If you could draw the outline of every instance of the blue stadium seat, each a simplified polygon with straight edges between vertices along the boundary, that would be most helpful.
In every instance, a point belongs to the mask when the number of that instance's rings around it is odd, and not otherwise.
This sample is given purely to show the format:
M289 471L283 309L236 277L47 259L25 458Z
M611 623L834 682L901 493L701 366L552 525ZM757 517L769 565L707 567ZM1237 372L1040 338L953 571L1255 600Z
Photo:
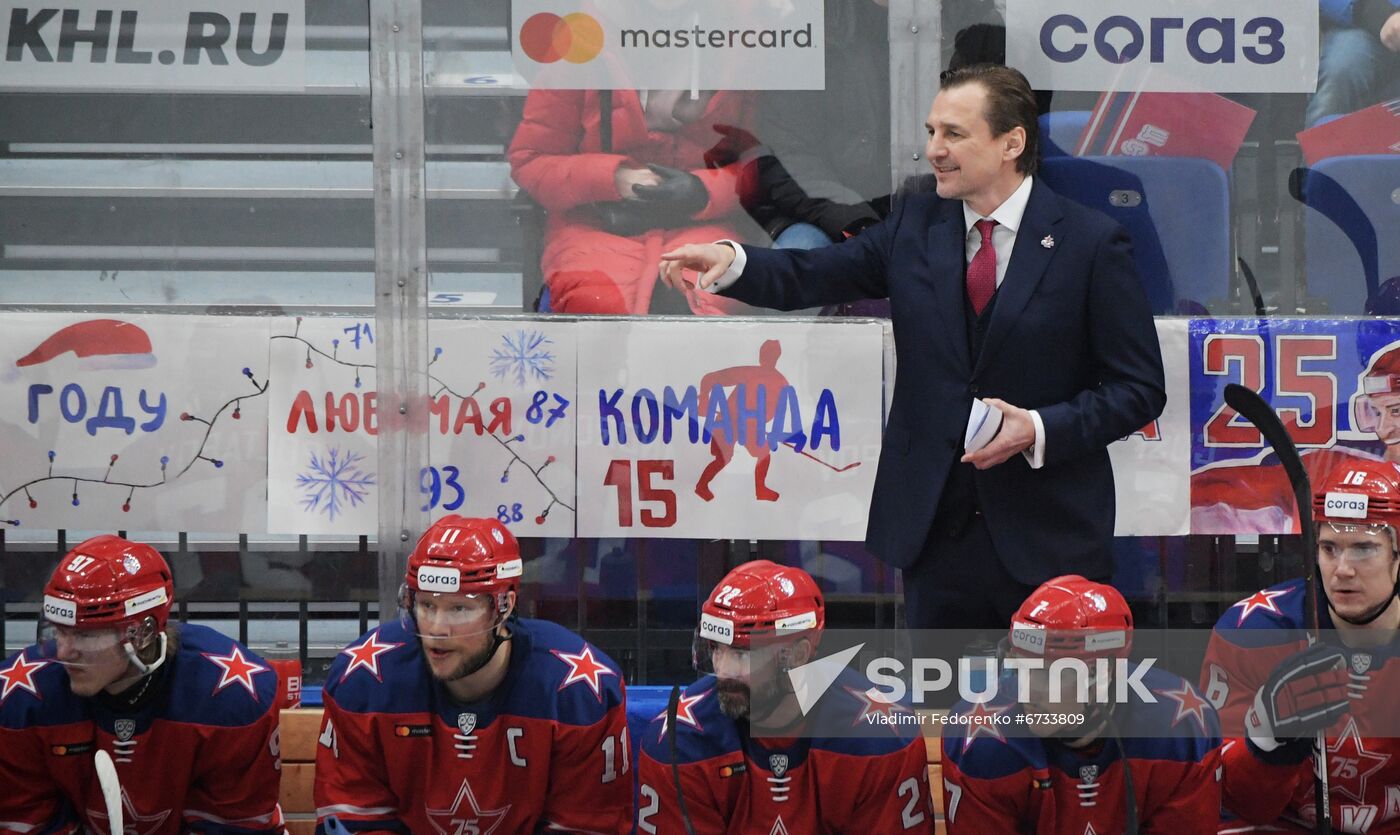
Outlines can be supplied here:
M1047 157L1054 156L1073 156L1084 129L1088 123L1093 111L1083 110L1065 110L1042 114L1039 118L1039 122L1043 155Z
M1400 228L1400 157L1388 155L1333 157L1321 161L1306 173L1298 191L1305 204L1304 236L1307 296L1325 301L1331 314L1356 315L1365 313L1367 300L1381 283L1400 274L1400 237L1393 233Z
M1133 240L1135 257L1154 314L1203 313L1219 308L1228 295L1232 270L1227 178L1224 171L1211 161L1196 158L1138 157L1116 156L1108 157L1047 157L1040 168L1044 180L1058 193L1111 216L1127 229Z

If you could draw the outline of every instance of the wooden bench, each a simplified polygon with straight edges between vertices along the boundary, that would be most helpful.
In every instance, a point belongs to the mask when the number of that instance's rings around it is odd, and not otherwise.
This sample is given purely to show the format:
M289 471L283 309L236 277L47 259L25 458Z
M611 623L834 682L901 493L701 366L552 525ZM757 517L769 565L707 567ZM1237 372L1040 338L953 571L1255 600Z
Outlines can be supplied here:
M280 803L287 820L287 829L290 835L313 835L316 825L316 808L313 791L316 751L323 711L319 709L282 710L281 717L281 745L282 763L280 793Z
M943 798L943 786L941 768L941 730L943 726L936 722L925 722L922 726L927 750L929 785L934 800L935 818L935 829L938 835L945 835L947 828ZM947 711L935 711L940 714Z

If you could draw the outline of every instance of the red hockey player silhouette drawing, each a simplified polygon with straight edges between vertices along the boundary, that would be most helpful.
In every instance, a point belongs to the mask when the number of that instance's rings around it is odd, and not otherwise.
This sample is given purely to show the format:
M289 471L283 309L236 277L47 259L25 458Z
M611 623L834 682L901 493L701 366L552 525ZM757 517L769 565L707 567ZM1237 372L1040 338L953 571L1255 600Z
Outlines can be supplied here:
M737 418L741 413L756 414L762 409L760 417L765 428L773 418L778 402L778 394L788 383L787 378L775 368L782 351L779 339L765 340L759 350L759 364L755 366L736 366L707 373L700 382L699 403L707 404L715 386L736 388L728 397L729 413L736 416L736 424L743 425ZM728 464L733 455L736 439L743 439L745 448L756 459L755 474L755 498L761 501L777 501L780 495L765 484L771 461L771 451L762 432L713 433L710 441L711 461L704 470L695 488L696 495L707 502L713 500L714 495L709 486L714 477Z

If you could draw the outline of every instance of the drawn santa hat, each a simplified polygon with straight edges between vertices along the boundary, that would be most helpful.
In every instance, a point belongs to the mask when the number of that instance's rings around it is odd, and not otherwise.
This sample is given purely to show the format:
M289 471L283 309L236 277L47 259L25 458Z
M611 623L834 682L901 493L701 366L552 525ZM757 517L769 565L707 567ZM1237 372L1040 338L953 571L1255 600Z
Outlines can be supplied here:
M156 365L156 361L149 335L140 327L130 323L112 319L95 319L72 324L57 330L30 352L16 362L16 367L36 366L70 353L83 360L80 366L85 369L123 369L146 368Z

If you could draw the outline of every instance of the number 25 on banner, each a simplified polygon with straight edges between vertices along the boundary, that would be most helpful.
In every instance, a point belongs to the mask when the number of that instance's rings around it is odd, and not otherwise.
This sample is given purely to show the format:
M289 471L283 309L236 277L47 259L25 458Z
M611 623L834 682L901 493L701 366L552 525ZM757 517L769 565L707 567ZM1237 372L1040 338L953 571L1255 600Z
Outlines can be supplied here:
M676 494L672 489L655 486L654 479L659 476L663 483L674 480L674 460L639 460L635 462L638 501L661 504L659 511L646 507L641 508L640 521L644 527L669 528L676 524L677 514ZM632 461L627 459L611 460L603 484L617 488L618 494L618 526L624 528L634 526Z
M1337 429L1336 411L1337 379L1330 371L1303 371L1305 360L1336 360L1336 338L1332 335L1280 335L1275 338L1273 395L1272 399L1283 422L1298 445L1305 447L1329 447L1335 442ZM1203 374L1211 376L1226 376L1261 394L1265 388L1265 344L1262 336L1251 334L1211 334L1206 337L1203 348ZM1204 425L1205 447L1259 448L1263 445L1262 436L1254 426L1241 420L1235 411L1222 402ZM1282 400L1307 399L1309 406L1305 409L1281 405Z

